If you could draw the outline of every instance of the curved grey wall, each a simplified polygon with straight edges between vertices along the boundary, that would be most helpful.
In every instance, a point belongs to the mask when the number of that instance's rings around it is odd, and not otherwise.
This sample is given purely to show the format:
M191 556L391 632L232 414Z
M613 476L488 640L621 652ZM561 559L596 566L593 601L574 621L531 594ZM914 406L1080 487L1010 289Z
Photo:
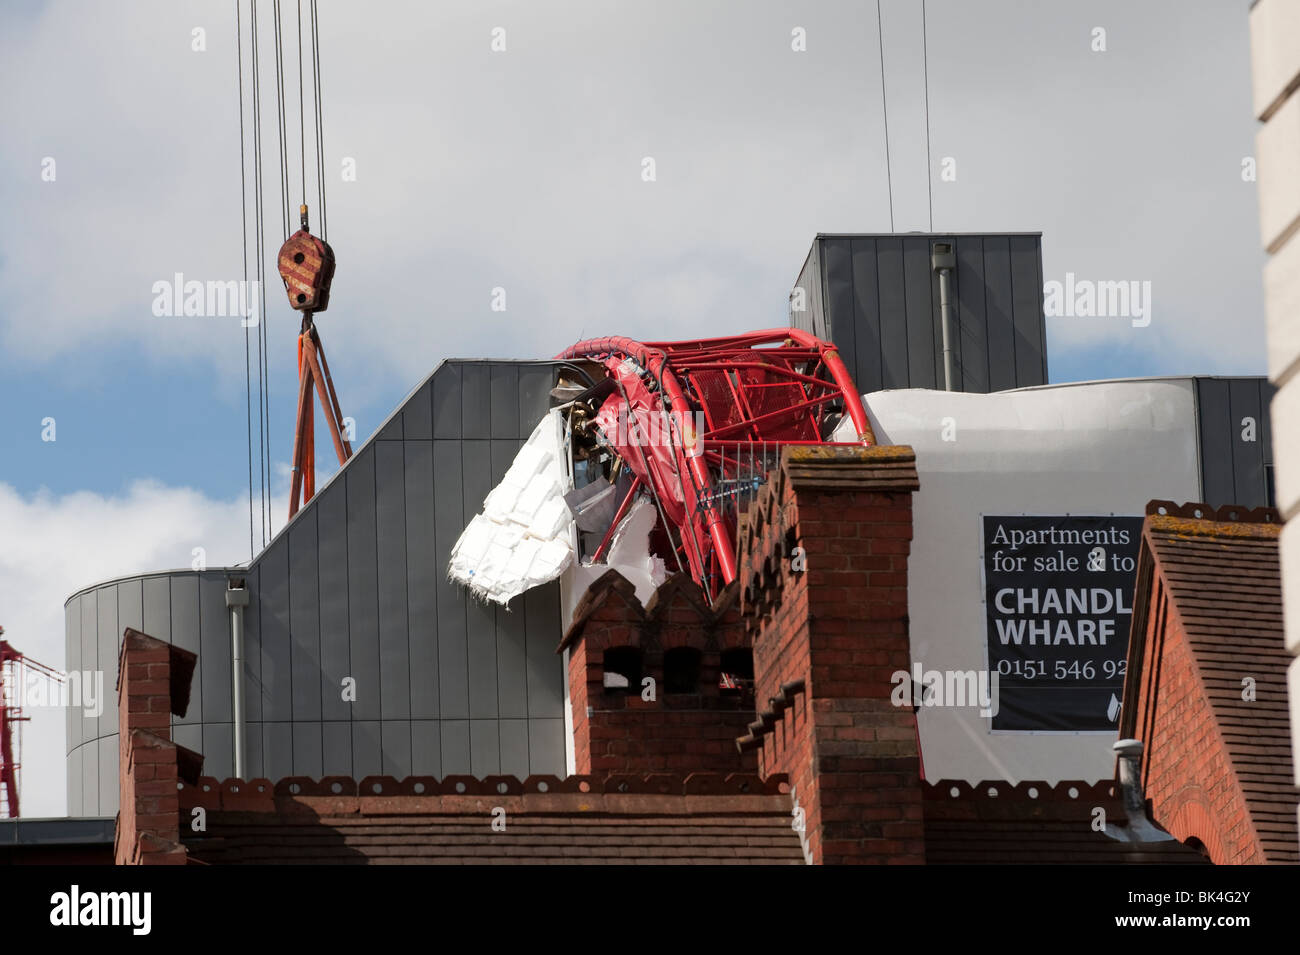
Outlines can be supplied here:
M512 602L509 610L479 604L445 579L450 548L548 407L553 372L549 362L444 362L246 570L181 571L120 579L77 592L65 604L68 670L103 669L106 702L100 718L68 710L68 806L70 815L111 815L117 811L116 657L122 631L129 626L198 653L189 712L173 722L175 741L205 755L204 773L222 778L233 775L229 627L224 594L230 574L247 577L245 668L249 776L276 779L291 775L485 775L565 772L562 663L554 651L560 640L559 585L538 588ZM346 677L356 680L356 702L341 698Z

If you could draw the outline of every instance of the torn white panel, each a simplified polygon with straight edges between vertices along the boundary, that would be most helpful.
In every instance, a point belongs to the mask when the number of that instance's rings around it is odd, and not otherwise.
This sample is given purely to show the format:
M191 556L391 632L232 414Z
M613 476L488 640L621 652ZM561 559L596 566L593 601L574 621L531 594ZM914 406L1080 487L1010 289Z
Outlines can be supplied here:
M597 564L574 564L566 578L567 591L580 597L601 576L611 569L617 570L634 586L636 594L643 607L668 576L664 561L651 553L649 539L657 519L657 510L652 500L643 497L634 503L616 530L604 561Z
M572 516L563 498L571 484L564 461L562 418L558 409L539 422L501 482L486 496L483 512L473 518L452 549L448 575L482 598L504 605L515 596L558 577L573 562L575 533Z

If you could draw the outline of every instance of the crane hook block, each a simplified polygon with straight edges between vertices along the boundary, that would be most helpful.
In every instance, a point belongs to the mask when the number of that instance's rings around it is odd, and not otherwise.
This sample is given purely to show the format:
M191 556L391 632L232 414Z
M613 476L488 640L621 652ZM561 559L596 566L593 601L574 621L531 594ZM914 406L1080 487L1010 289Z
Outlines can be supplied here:
M335 255L330 245L303 228L289 237L278 252L278 268L285 286L291 308L302 311L323 312L327 309L331 282L335 268Z

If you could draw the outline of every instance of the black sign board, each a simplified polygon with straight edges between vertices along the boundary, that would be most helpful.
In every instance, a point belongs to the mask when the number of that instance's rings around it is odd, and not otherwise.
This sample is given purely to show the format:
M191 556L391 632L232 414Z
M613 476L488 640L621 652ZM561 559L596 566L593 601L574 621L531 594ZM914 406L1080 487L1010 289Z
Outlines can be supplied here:
M998 675L998 707L991 724L994 731L1115 731L1125 672L1135 573L1143 519L1139 517L1070 516L983 516L983 557L989 670Z

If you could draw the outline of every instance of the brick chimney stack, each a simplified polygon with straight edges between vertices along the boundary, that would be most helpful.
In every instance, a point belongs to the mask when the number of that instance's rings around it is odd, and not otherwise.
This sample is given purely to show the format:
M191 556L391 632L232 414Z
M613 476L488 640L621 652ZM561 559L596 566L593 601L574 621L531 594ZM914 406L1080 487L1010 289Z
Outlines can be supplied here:
M116 825L115 864L187 864L187 850L180 844L178 783L181 778L195 784L201 771L202 757L170 741L170 714L183 716L187 710L192 676L197 659L195 654L127 627L119 653L118 689L120 808Z
M759 754L761 774L788 774L804 827L805 853L810 862L833 864L924 863L920 757L914 712L891 704L894 672L910 670L907 563L912 535L911 494L919 488L913 451L908 447L817 447L784 448L780 464L741 521L739 540L741 610L753 637L757 721L737 746Z
M631 583L615 570L609 570L590 587L575 611L574 620L558 650L569 650L568 673L577 774L721 773L757 773L755 755L738 752L733 742L753 716L752 691L727 691L718 686L722 670L752 672L748 637L736 607L735 591L725 594L713 610L700 587L685 573L669 578L643 608Z

